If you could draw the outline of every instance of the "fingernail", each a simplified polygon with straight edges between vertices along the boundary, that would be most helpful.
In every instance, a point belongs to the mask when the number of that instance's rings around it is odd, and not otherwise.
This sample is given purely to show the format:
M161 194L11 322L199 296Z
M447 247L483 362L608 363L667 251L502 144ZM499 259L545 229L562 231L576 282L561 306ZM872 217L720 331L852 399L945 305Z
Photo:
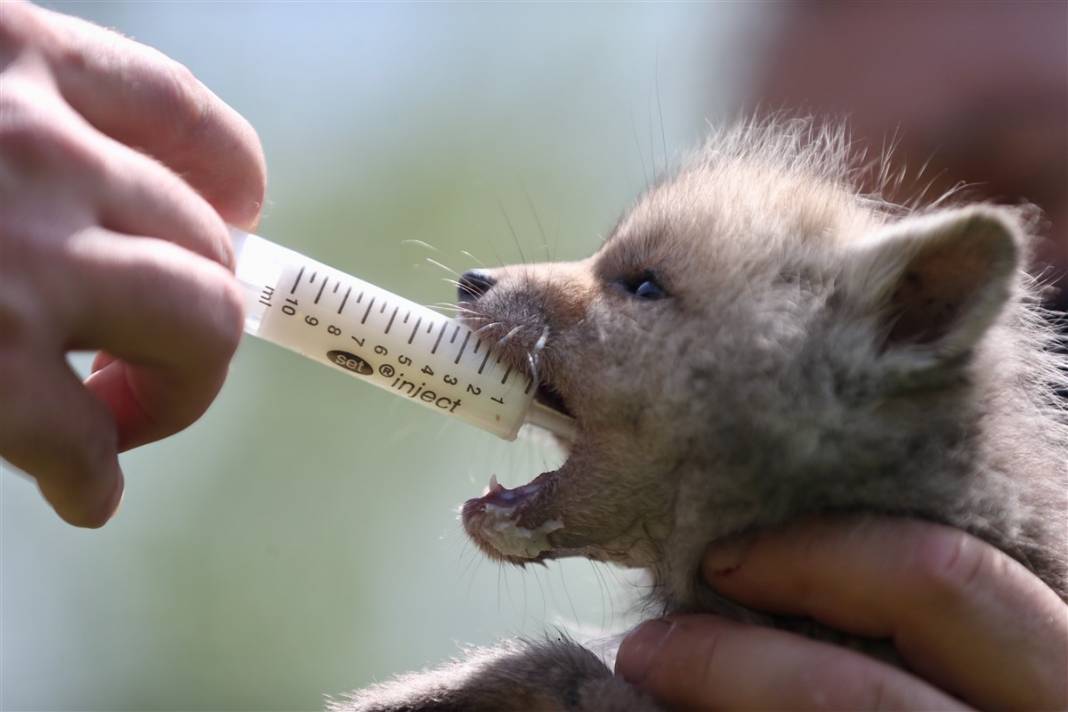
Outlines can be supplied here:
M652 662L656 657L674 627L674 623L662 620L651 620L642 624L624 640L617 654L615 673L629 683L639 685L645 678Z
M726 576L738 570L741 566L751 542L751 538L747 536L731 538L721 543L712 545L706 553L703 563L703 570L705 577L709 579Z

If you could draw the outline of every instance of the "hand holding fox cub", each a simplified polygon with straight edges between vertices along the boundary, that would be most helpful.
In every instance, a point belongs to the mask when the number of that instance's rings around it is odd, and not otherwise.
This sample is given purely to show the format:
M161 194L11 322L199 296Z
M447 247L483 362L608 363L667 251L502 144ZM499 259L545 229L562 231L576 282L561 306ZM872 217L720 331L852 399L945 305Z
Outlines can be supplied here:
M869 636L892 637L909 671L903 671L843 647L832 646L784 631L740 624L709 615L678 616L645 624L623 642L616 661L616 673L668 706L684 709L876 709L961 710L963 699L981 709L1068 709L1068 608L1040 579L991 546L955 529L920 521L881 518L811 521L713 548L702 562L703 577L719 594L760 611L809 618L842 631Z

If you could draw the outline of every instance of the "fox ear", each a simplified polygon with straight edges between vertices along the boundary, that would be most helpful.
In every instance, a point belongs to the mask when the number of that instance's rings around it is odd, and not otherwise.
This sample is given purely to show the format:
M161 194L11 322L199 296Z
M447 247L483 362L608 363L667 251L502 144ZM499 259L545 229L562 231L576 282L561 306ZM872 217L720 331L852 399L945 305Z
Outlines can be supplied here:
M906 218L885 227L869 238L853 245L842 276L851 306L876 319L882 353L906 358L915 366L932 365L967 354L996 319L1013 290L1021 251L1021 232L1011 211L990 206L975 206Z

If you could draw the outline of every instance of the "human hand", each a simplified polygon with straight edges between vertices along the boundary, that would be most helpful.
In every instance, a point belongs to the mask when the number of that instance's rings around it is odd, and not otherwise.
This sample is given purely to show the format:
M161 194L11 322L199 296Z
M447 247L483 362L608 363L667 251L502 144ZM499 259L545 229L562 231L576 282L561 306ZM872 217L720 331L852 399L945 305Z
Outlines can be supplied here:
M858 653L775 629L743 625L710 615L679 616L643 624L624 641L617 658L616 672L669 706L687 709L896 709L937 710L1005 708L1047 710L1068 709L1068 606L1036 576L999 550L957 529L920 521L867 518L811 521L709 550L703 563L703 576L717 592L759 611L808 618L856 635L892 639L910 673Z
M0 455L35 478L43 494L63 519L75 525L94 527L104 524L117 508L124 487L116 453L167 436L189 425L204 412L220 388L242 329L242 295L232 275L233 257L226 222L250 229L258 218L265 188L265 164L258 138L249 124L196 80L188 70L154 50L89 23L23 3L4 1L0 9ZM66 363L66 351L99 348L90 377L82 384Z

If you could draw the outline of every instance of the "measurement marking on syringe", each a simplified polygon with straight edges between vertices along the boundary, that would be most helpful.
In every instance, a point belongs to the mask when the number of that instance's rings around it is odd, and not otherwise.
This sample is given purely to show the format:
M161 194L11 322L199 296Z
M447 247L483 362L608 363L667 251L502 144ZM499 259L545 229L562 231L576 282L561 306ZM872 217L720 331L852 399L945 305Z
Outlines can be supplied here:
M327 283L329 278L325 277L319 291L313 303L318 304Z
M313 272L311 278L310 276L309 282L310 284L314 284L317 275L317 271Z
M421 324L421 317L419 317L413 329L412 333L407 342L409 344L411 344Z
M429 335L432 331L434 325L432 321L428 323L427 328L427 332Z
M502 384L506 383L507 379L513 369L510 365L506 370L506 371L501 381Z
M409 320L411 312L412 311L408 310L402 322L403 324L407 324Z
M457 325L454 331L454 333L450 339L450 344L454 343L458 335L459 330L460 326L458 325Z
M341 302L337 311L338 314L341 314L343 310L351 292L351 286L349 286Z
M442 328L432 349L430 354L435 354L438 348L442 338L446 330L448 325L448 320L442 324Z
M336 282L332 291L336 294L340 285L340 282Z
M294 281L293 285L291 289L291 294L295 293L295 291L303 275L305 269L302 265Z
M387 302L383 301L383 302L380 308L380 313L384 313L385 310L387 306Z
M475 346L473 350L473 354L477 354L481 345L481 339L478 339Z
M366 309L365 313L362 318L360 323L363 324L366 322L369 313L374 303L376 297L372 296Z
M358 296L356 302L356 304L362 303L361 302L365 292L361 291Z
M389 334L392 325L399 308L400 307L395 307L384 332L384 334Z
M528 377L528 383L524 391L524 395L525 394L529 393L534 383L534 381L533 377Z
M465 338L459 351L454 362L456 364L458 364L460 360L468 342L471 335L471 331L466 331Z
M484 368L492 352L488 348L483 360L480 365L478 370L478 374L482 374Z

